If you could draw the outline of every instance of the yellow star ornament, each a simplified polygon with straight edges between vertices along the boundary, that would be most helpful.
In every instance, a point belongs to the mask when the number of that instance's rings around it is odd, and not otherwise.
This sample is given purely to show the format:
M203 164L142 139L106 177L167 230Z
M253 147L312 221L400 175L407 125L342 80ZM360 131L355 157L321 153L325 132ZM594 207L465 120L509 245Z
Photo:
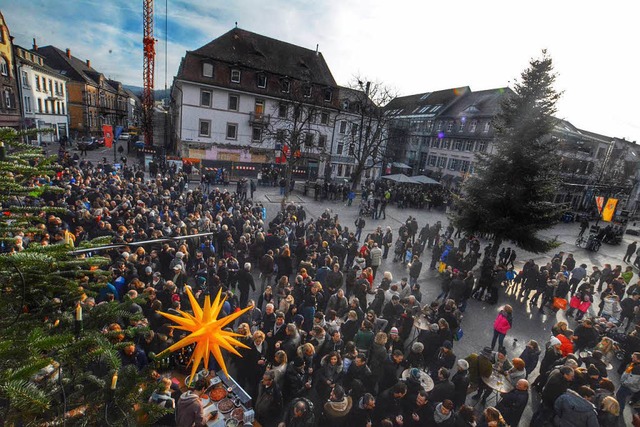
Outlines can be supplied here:
M220 289L212 304L209 295L206 296L203 307L200 306L188 287L185 288L193 311L193 315L183 311L178 310L182 317L158 311L158 313L179 325L174 328L192 332L188 336L175 343L162 352L159 356L167 352L172 352L196 342L196 346L189 362L192 366L191 371L191 381L193 381L196 371L203 359L205 368L208 369L209 353L213 355L225 374L228 376L227 368L220 349L221 347L238 356L242 357L234 347L250 348L233 337L242 337L242 335L222 329L253 307L249 306L220 319L217 318L227 297L220 299L221 293Z

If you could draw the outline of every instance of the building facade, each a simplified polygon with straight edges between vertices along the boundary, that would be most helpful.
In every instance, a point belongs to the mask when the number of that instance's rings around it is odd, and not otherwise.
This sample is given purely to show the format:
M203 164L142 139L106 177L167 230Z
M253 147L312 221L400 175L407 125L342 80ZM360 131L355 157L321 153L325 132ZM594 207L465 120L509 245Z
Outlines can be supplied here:
M561 184L556 193L553 201L575 210L583 210L593 207L595 196L619 198L618 208L635 212L638 208L638 179L637 172L640 166L640 147L635 143L624 139L606 136L580 129L565 120L559 120L552 133L557 141L557 151L559 159L559 172L561 179Z
M346 87L339 87L339 107L334 117L328 152L330 156L328 162L331 166L325 169L325 179L352 180L359 159L364 157L366 168L361 177L362 182L368 179L376 179L380 177L383 163L383 159L386 143L386 128L375 142L373 135L384 126L377 113L381 111L374 105L365 91ZM373 150L365 145L376 145Z
M83 61L73 56L70 49L63 51L53 46L45 46L38 49L37 53L43 56L48 66L69 79L67 86L67 93L70 136L75 139L85 136L102 136L102 124L126 127L127 121L128 95L120 82L108 79L103 74L91 67L90 60Z
M411 166L414 174L423 173L440 181L443 185L457 189L468 176L473 173L476 153L490 152L492 148L493 132L491 121L498 112L502 98L513 92L507 88L503 88L474 92L468 87L462 87L407 97L396 104L390 103L389 109L403 108L394 124L398 143L393 145L401 148L395 154L395 160Z
M127 112L125 128L137 128L140 126L141 114L141 103L139 97L131 91L127 89L124 89L127 95Z
M14 49L17 71L19 78L19 90L22 106L24 129L51 129L49 133L39 133L31 137L33 142L39 144L59 141L63 137L68 137L67 83L69 79L53 70L45 64L45 58L37 53L37 45L32 51L16 45Z
M325 165L330 157L328 152L332 139L339 107L340 91L321 53L243 30L236 28L200 48L186 53L172 86L171 100L173 135L179 156L200 161L207 167L229 166L256 173L260 168L288 161L293 156L300 157L300 170L296 171L294 176L311 178L325 175L327 170ZM300 148L289 153L288 144Z
M9 29L1 12L0 13L0 127L9 127L19 129L21 125L21 115L20 104L18 94L18 82L15 67L15 63L12 38L10 34Z
M510 96L514 93L507 87L474 92L468 87L430 93L413 95L394 99L386 108L395 118L390 129L394 136L390 147L393 160L411 165L413 174L423 173L436 179L443 185L458 190L466 178L474 173L474 167L478 153L489 153L493 152L495 135L492 123L495 117L500 111L500 105L505 96ZM640 149L635 143L618 138L610 137L579 129L566 120L558 120L552 134L557 142L558 170L561 182L551 202L564 205L567 209L586 210L593 208L595 196L615 197L620 199L619 207L636 212L640 193Z
M410 167L409 171L414 174L433 173L426 169L427 159L431 144L431 138L438 135L440 131L436 131L439 126L435 123L441 115L463 96L470 91L469 87L460 87L395 98L385 108L393 119L390 124L391 142L388 147L388 154L389 160L404 164Z

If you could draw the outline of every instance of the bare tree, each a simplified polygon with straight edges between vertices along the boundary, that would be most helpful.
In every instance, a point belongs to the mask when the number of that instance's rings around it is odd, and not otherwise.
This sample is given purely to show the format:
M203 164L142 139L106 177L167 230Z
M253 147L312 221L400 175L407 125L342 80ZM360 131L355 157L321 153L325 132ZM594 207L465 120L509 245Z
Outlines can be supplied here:
M328 89L321 90L304 82L292 81L286 95L273 106L273 114L263 130L262 139L271 139L275 141L276 157L276 162L283 166L286 183L285 200L290 192L290 184L294 170L302 165L312 157L318 160L325 154L331 114L335 109L330 101L330 97L335 95L332 90L328 95Z
M349 87L348 92L341 97L349 101L349 109L353 112L350 116L352 122L349 145L349 155L353 157L355 165L352 177L352 190L357 189L365 172L383 164L387 159L387 144L389 140L389 126L395 115L393 111L389 111L384 108L390 101L397 97L396 91L380 82L370 82L360 76L355 76Z

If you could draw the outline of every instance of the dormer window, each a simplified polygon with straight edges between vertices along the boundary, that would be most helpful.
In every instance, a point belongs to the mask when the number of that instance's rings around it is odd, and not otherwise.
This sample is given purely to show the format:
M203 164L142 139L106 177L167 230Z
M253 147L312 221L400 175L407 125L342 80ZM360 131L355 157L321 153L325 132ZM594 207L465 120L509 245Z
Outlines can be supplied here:
M231 82L234 83L240 83L241 75L241 74L240 70L236 69L232 69L231 72Z
M291 84L289 80L287 79L281 79L280 81L282 94L283 93L289 93Z
M202 73L204 77L213 77L213 64L207 63L203 63L202 66Z
M324 101L327 102L331 102L332 98L332 90L330 89L326 89L324 92Z
M452 122L451 120L448 124L447 128L447 132L449 133L452 132L454 124L453 120Z
M348 110L349 110L350 105L349 100L345 99L344 101L343 99L343 109L347 111Z
M267 84L267 77L266 75L261 73L257 75L257 87L260 88L266 88Z
M312 89L311 90L311 85L304 85L303 88L303 95L305 98L309 98L311 97L311 93Z

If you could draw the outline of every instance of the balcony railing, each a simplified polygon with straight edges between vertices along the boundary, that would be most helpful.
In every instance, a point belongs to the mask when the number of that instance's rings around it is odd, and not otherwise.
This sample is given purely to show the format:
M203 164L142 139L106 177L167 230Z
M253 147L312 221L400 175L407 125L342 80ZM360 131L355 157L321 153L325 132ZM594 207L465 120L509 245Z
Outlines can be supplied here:
M249 119L250 123L254 125L267 125L270 121L270 115L265 114L261 113L252 112Z

